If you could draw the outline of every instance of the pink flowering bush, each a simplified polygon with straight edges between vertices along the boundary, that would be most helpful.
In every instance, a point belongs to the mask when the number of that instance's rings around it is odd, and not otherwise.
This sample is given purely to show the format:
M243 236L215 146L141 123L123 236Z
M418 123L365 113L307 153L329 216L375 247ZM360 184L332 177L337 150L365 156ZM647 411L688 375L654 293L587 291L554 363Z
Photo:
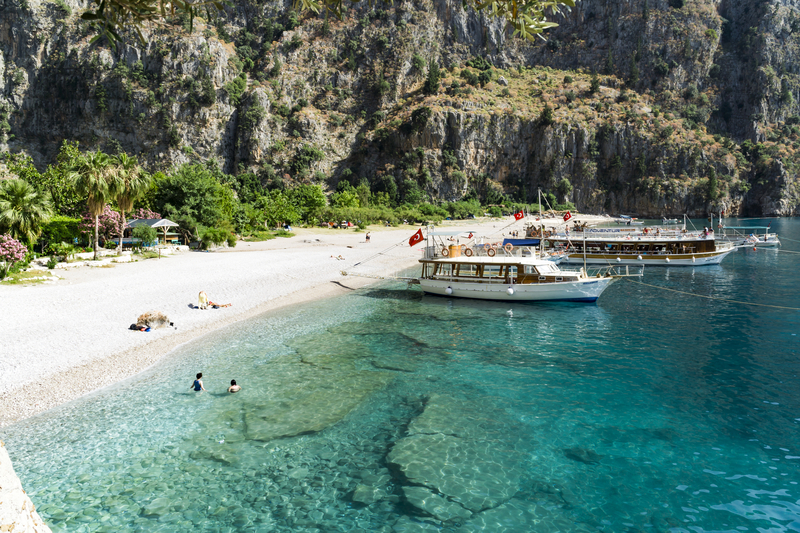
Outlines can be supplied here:
M120 214L112 209L110 205L106 204L102 212L99 216L99 239L101 243L119 236L121 232L121 223L122 219ZM88 211L83 214L81 223L79 227L81 233L92 239L94 235L94 227L95 221L93 216Z
M0 235L0 261L6 262L10 268L14 263L24 259L28 251L27 247L17 240L8 235Z
M8 235L0 235L0 279L3 279L12 270L15 263L23 260L26 256L28 251L27 247L17 240Z
M134 211L127 215L128 220L139 219L162 219L161 215L150 210L142 208L137 209L139 210Z

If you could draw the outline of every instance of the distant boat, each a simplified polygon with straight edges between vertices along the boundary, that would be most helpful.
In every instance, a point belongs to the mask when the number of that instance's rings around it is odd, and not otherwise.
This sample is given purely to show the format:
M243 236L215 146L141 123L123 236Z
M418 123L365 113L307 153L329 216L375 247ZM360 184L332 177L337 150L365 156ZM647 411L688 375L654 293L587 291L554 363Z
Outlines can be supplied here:
M607 228L567 233L546 232L542 235L544 252L555 252L566 251L568 255L563 263L570 264L613 265L694 266L719 264L727 255L737 249L732 242L717 242L712 232L691 233L684 230L669 229L644 230L620 228ZM541 234L534 228L527 237L536 238Z
M619 219L621 219L618 223L629 225L643 225L643 222L637 220L637 218L626 215L619 215Z
M675 218L669 218L663 217L662 219L662 223L665 224L675 224L679 223L679 220Z
M769 232L770 226L724 226L718 227L717 240L725 242L729 242L737 246L772 247L779 247L781 244L777 234Z

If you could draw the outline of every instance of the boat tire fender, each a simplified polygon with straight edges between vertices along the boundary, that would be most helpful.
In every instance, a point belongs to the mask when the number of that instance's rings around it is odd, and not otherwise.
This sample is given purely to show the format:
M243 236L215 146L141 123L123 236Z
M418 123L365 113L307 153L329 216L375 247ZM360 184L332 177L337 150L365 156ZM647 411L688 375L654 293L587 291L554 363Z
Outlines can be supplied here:
M504 247L504 248L507 252L511 252L514 248L513 244L511 243L506 243Z
M449 251L446 247L442 249L441 254L444 257L448 257L449 255Z
M473 254L473 253L472 249L468 248L467 247L464 251L464 255L467 257L471 257Z

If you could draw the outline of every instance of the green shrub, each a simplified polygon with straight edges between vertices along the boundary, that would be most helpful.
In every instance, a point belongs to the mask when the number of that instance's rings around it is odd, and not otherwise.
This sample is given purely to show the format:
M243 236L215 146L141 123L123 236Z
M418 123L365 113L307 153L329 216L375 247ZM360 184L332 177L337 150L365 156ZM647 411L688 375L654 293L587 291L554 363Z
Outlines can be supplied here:
M138 248L142 248L144 246L150 246L157 242L157 229L148 226L140 225L134 227L132 233L132 237L139 240Z

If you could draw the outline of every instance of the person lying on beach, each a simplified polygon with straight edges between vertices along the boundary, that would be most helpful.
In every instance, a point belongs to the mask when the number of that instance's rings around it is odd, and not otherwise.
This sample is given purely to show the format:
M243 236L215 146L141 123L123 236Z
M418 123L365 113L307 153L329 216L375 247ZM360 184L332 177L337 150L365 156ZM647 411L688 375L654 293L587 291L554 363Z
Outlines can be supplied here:
M345 260L345 258L341 255L335 256L331 255L331 259L332 258L339 260Z
M220 304L209 301L208 304L209 305L213 308L216 309L223 307L229 307L233 304L229 303L225 304Z
M237 385L236 380L231 380L231 384L228 389L227 389L229 393L235 393L241 390L241 387Z
M207 391L204 388L202 380L202 373L196 373L196 378L190 388L191 389L193 388L194 391Z

